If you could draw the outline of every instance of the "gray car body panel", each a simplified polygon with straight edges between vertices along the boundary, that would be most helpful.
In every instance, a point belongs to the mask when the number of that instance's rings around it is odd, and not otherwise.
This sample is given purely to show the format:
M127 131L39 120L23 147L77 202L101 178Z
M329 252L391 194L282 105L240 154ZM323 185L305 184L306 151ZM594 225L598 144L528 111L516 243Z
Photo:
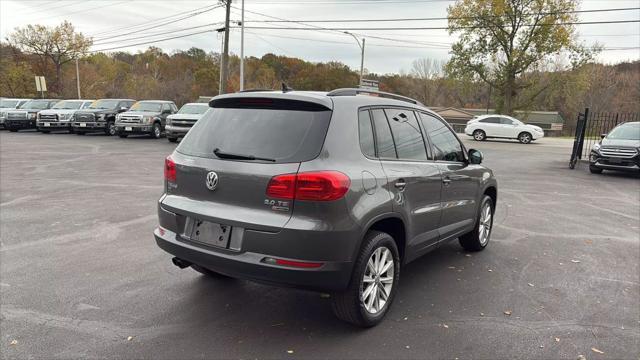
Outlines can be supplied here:
M328 96L324 93L292 92L255 92L219 96L213 99L237 97L288 99L315 103L332 109L332 116L322 148L318 156L309 161L281 164L193 157L176 151L171 155L177 166L177 189L168 188L158 204L160 225L164 235L157 229L154 235L159 246L178 257L233 276L275 284L323 290L337 290L346 288L362 240L369 229L380 221L391 218L401 220L406 234L401 252L406 263L473 229L481 201L487 188L497 188L497 183L490 169L466 162L412 161L368 158L361 152L359 139L358 110L370 107L387 107L426 112L437 118L442 118L422 106L386 98L366 96ZM287 211L275 211L264 205L265 191L270 177L281 174L324 170L340 171L352 179L349 191L339 200L327 202L313 202L294 200ZM202 247L192 244L180 235L186 216L239 228L243 233L236 250ZM284 268L262 263L256 259L269 256L304 261L324 262L323 266L317 269ZM216 171L220 178L219 188L212 192L205 187L205 176L210 171ZM407 183L402 192L395 185L400 178ZM230 265L234 258L245 266ZM451 181L443 186L444 176ZM262 273L258 269L269 269Z

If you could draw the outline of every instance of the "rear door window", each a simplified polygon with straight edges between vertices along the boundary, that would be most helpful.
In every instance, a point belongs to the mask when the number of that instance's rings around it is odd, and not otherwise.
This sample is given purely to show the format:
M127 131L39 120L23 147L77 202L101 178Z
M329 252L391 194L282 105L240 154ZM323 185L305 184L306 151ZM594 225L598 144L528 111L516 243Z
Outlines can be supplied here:
M329 109L319 105L297 101L250 98L240 98L236 99L224 99L195 124L177 148L178 152L193 156L215 158L214 149L229 154L234 154L272 159L277 163L284 163L308 161L318 156L322 148L332 113Z
M375 127L376 141L378 152L378 157L383 158L397 158L397 156L394 141L384 111L381 109L373 109L371 113L373 117L373 122Z
M408 160L427 160L427 155L424 140L418 123L413 111L402 109L384 109L386 113L393 137L397 153L399 159Z
M365 155L372 158L375 158L375 154L374 135L369 112L368 110L360 110L359 113L359 130L360 146L363 153Z
M500 123L504 125L514 125L514 122L511 120L507 118L501 117L500 119Z
M486 118L479 121L479 122L483 123L498 124L500 123L500 119L496 117L489 117L491 118Z

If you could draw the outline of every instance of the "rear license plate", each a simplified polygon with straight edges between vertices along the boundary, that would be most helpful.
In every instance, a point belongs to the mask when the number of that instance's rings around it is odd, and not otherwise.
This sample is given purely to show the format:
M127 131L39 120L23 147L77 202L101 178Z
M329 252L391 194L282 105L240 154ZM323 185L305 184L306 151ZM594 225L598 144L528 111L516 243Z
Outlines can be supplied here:
M46 127L50 127L52 125L49 123L44 123L45 128Z
M216 247L227 248L232 228L233 227L191 218L187 218L183 235L187 238L193 241Z
M125 131L132 131L132 127L125 127Z
M80 127L86 127L86 123L80 123Z

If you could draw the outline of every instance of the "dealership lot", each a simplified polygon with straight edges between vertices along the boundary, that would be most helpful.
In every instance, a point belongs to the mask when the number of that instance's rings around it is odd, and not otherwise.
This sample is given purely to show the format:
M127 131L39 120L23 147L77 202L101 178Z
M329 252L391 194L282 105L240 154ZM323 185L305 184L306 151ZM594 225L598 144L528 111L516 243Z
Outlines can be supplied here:
M156 221L156 201L162 193L164 158L176 147L164 139L134 138L123 139L105 136L0 132L0 350L3 358L371 358L576 358L581 354L590 359L636 358L640 350L640 176L616 174L590 175L584 164L575 170L568 170L571 140L547 138L527 146L507 141L475 142L465 139L467 145L484 151L486 165L493 169L499 182L498 207L491 245L483 253L465 254L456 243L448 244L403 268L398 298L383 324L364 331L335 320L325 295L309 292L271 287L237 280L213 280L171 265L170 256L156 247L152 234Z

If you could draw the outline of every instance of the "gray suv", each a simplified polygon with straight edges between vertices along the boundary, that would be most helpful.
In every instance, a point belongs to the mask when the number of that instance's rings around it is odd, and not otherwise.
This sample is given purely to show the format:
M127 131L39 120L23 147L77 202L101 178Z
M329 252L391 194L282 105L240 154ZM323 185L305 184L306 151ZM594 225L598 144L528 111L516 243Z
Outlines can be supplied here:
M211 109L198 121L171 155L165 159L165 191L158 203L159 225L154 232L158 246L174 256L173 263L181 268L189 267L211 276L223 275L276 285L298 287L331 293L333 312L342 320L365 327L380 323L398 291L401 267L450 240L458 239L463 248L470 251L481 251L489 243L497 197L497 184L491 170L481 166L482 154L476 150L467 151L449 125L437 115L414 100L388 93L365 91L378 96L362 96L359 89L339 89L329 92L249 92L217 96L210 101Z

